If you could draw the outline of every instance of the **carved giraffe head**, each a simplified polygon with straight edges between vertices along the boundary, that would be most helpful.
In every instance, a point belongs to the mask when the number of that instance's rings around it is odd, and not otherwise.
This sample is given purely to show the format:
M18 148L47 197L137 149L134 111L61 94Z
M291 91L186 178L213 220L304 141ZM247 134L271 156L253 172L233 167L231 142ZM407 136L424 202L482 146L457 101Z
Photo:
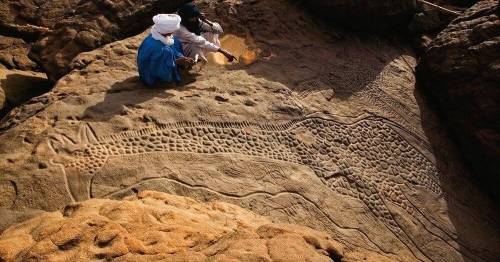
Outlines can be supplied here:
M55 154L52 160L53 163L65 165L75 160L75 158L84 156L90 153L86 151L86 146L89 144L95 143L97 140L87 124L82 124L79 129L76 136L71 136L67 134L54 134L49 137L48 142L49 146Z

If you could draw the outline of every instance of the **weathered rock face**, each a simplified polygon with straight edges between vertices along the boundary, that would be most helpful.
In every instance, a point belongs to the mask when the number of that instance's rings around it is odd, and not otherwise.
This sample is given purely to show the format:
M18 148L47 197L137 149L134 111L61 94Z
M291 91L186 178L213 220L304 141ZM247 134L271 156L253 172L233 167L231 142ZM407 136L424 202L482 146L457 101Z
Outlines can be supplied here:
M16 0L5 0L0 2L0 34L11 36L20 37L26 40L34 41L39 38L40 35L49 31L52 27L69 13L70 13L79 1L77 0L69 0L65 1L53 0L44 1L30 0L24 0L20 1Z
M122 261L156 261L160 260L177 261L235 260L246 261L340 261L343 256L342 246L331 239L329 235L304 227L287 224L273 224L268 219L233 205L220 202L201 203L193 199L154 192L141 192L135 197L130 197L123 201L103 200L96 199L68 206L61 212L46 213L8 229L0 235L0 260L5 261L23 260L66 261L76 261L102 259Z
M410 30L412 34L426 34L435 36L441 31L454 19L461 13L455 10L446 11L427 5L423 4L418 6L419 7L409 26L409 30Z
M307 0L304 4L310 7L313 11L323 15L327 18L342 21L347 25L365 29L380 29L395 28L399 27L404 28L408 23L415 12L416 4L416 0L336 0L332 1L326 0Z
M419 56L428 48L433 38L440 32L454 19L459 16L463 8L459 7L452 1L434 1L424 3L419 1L416 13L413 17L410 24L407 26L412 37L412 41L415 49ZM443 5L447 8L438 8L431 4L438 4L442 7ZM445 5L443 4L452 4L454 5Z
M31 54L43 67L50 79L55 81L64 75L68 72L68 66L73 58L80 53L92 50L110 42L139 33L145 29L154 14L175 11L178 6L183 3L188 2L187 0L146 0L129 1L117 0L113 1L103 0L85 0L79 2L72 12L61 21L56 24L52 32L47 33L47 35L36 43Z
M0 130L0 214L5 213L11 222L24 220L24 210L58 210L69 204L94 198L121 199L139 191L150 190L185 196L205 201L220 201L238 205L277 222L294 223L320 230L345 247L343 257L379 256L370 260L426 261L499 260L499 232L498 211L465 179L466 174L445 141L436 139L441 130L415 92L414 68L416 59L409 44L400 41L338 32L305 14L302 8L287 0L207 1L204 10L214 20L221 20L228 34L220 40L239 56L248 58L248 62L225 66L208 66L200 71L195 82L184 86L160 86L155 89L144 86L137 78L136 51L148 32L107 45L94 51L79 54L70 64L70 72L59 80L53 90L18 107L2 120ZM275 15L276 9L287 15Z
M28 56L29 51L31 46L21 39L2 36L0 34L0 64L4 64L5 68L12 69L16 69L28 71L32 71L37 69L37 64L31 60Z
M478 3L453 22L433 41L423 57L418 69L421 86L427 93L436 98L444 117L449 124L449 129L457 139L464 155L475 168L478 180L485 184L500 200L497 187L500 182L498 174L500 154L500 108L498 103L500 99L500 20L498 16L500 11L498 1L494 0L486 0Z
M13 70L0 69L0 119L6 114L8 110L27 101L33 97L40 95L46 92L50 89L51 85L44 73L40 73L27 71Z

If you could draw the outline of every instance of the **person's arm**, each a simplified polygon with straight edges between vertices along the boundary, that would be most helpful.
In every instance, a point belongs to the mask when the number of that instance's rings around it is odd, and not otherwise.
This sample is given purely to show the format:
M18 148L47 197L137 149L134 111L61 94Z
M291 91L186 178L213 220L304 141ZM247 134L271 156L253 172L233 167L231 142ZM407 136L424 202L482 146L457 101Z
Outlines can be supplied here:
M176 39L176 44L178 46L174 46L174 51L175 63L176 65L180 65L188 67L194 65L195 63L194 59L184 56L180 42L179 41L178 43Z
M155 78L161 81L170 83L175 82L179 82L180 78L177 71L177 63L175 55L173 50L166 46L162 48L162 52L154 58L154 62L155 66L150 69Z
M212 43L207 40L202 36L197 35L191 32L187 29L185 27L181 26L181 28L174 33L176 37L182 41L183 42L185 42L202 47L202 48L212 52L216 52L218 51L220 47Z
M181 57L174 60L175 56L165 56L168 60L162 65L155 69L156 71L155 75L160 81L170 83L180 83L182 79L179 73L179 68L185 68L189 69L194 63L193 59L186 57Z
M191 58L182 56L182 57L177 58L175 61L176 65L189 66L187 67L194 65L195 63L195 61Z
M223 30L219 23L213 22L210 21L205 19L206 20L202 20L202 24L201 27L203 32L209 32L215 34L223 34Z
M232 62L236 60L237 62L237 58L232 54L228 51L222 48L222 47L220 48L219 48L218 52L223 54L228 60L230 62Z
M231 62L238 59L228 51L210 42L203 37L195 34L189 31L184 27L180 27L182 28L178 30L174 33L175 36L183 42L187 42L192 44L197 45L211 52L217 52L221 53Z

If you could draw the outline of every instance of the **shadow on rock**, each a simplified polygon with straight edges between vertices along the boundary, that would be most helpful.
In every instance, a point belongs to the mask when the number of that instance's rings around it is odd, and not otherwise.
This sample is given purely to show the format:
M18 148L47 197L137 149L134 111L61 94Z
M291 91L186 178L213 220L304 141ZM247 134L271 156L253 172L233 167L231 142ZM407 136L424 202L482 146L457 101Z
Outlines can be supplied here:
M0 101L0 119L8 113L13 108L31 99L31 98L39 96L49 91L52 87L51 82L37 73L29 74L31 73L17 73L14 71L5 71L5 74L1 72L0 79L0 93L3 101Z
M466 261L471 260L497 261L500 256L498 248L500 241L500 226L498 219L500 212L484 192L479 190L473 174L450 138L446 129L442 124L435 111L434 102L421 94L417 88L415 95L420 109L422 120L422 126L431 146L435 159L435 164L440 174L440 182L443 193L443 198L446 202L449 219L455 229L456 241L460 244L458 248Z
M225 45L232 52L239 56L240 64L227 67L234 70L244 69L251 75L264 78L271 81L282 83L292 90L304 94L321 91L330 90L335 93L335 97L344 100L359 92L369 88L372 84L395 59L405 55L412 55L412 51L399 39L390 36L382 37L368 34L348 33L343 30L339 26L325 23L320 18L304 12L300 4L283 3L283 1L261 1L251 4L244 4L229 8L220 8L214 11L207 8L208 17L217 17L227 32L232 33L233 42ZM242 50L235 42L244 39L246 50ZM276 9L287 16L273 14ZM247 56L256 56L252 60ZM229 10L236 10L234 15ZM224 44L225 37L220 41Z
M87 118L99 121L106 121L117 115L126 115L128 108L141 108L141 104L154 98L169 98L174 95L165 92L166 90L175 89L179 91L185 91L195 88L187 85L190 81L185 81L179 85L163 83L159 83L153 87L148 87L140 80L138 76L134 76L112 85L110 89L105 92L104 99L96 104L87 108L86 109L83 115L84 120Z

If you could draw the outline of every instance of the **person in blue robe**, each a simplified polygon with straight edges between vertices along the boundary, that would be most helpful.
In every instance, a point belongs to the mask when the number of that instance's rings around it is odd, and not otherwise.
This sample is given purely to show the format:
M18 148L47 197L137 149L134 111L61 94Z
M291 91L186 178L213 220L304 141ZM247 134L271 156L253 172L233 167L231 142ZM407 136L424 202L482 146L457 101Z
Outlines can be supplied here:
M194 63L193 59L184 56L181 42L171 34L180 28L180 17L175 14L160 14L153 17L154 24L149 35L143 41L138 51L137 62L140 79L149 86L153 86L158 83L174 83L178 84L182 81L179 72L179 67L189 66Z

